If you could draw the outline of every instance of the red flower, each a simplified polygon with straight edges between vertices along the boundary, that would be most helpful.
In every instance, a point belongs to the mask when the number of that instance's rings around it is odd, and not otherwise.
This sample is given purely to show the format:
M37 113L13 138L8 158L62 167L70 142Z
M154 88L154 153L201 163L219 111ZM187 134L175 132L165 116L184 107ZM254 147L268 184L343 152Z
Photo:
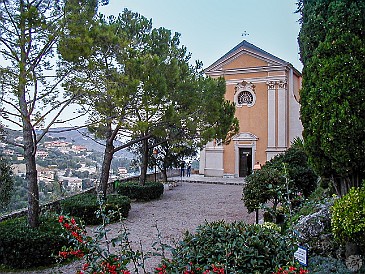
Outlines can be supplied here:
M64 228L66 228L68 230L72 229L71 228L70 224L69 223L65 223L63 224Z
M62 216L59 216L59 221L58 219L59 223L63 223L64 219L64 216L60 215Z
M84 271L88 269L90 265L91 264L86 263L83 265L83 269Z
M296 271L296 268L292 266L290 266L289 269L289 271Z
M59 256L64 257L62 258L66 259L68 255L68 252L66 251L60 251L59 254Z

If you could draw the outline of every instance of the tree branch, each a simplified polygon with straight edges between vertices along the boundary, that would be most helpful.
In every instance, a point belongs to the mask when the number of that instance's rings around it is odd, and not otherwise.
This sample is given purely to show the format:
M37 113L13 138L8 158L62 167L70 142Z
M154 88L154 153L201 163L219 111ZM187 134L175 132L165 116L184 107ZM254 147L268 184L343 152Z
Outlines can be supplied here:
M148 139L153 136L150 134L149 133L148 135L141 137L135 140L133 140L125 144L118 147L113 150L113 153L117 153L116 152L121 150L134 144L146 139Z

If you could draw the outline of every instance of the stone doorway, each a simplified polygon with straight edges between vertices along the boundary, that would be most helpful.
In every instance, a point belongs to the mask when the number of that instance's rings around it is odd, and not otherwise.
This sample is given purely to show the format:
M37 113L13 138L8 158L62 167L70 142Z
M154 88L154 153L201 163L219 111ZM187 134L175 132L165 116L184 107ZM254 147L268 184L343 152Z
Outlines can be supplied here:
M251 174L252 172L252 148L239 148L239 177L245 177Z

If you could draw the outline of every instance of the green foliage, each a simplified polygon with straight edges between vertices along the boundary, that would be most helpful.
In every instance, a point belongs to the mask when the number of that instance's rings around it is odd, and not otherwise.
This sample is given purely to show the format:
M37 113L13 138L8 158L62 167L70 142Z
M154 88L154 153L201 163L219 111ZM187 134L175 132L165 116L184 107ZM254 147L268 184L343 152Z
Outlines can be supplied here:
M308 198L304 203L302 203L298 210L294 213L290 221L290 223L295 224L301 217L309 215L314 213L318 211L322 204L327 203L329 198L327 195L325 191L322 187L317 187L317 188Z
M162 183L158 182L147 182L143 185L139 184L139 182L124 182L122 183L117 185L116 190L118 194L124 195L130 198L130 199L134 199L142 201L147 201L160 198L164 191L164 186Z
M363 248L365 248L365 185L361 188L353 188L344 196L340 199L336 200L332 208L332 215L331 222L332 230L334 237L342 242L356 242L362 244Z
M292 145L288 150L283 153L276 156L267 163L265 164L265 168L273 168L281 172L283 172L284 163L287 164L287 170L288 176L292 183L289 189L293 192L301 192L306 198L315 190L317 181L317 177L313 170L309 165L307 156L302 147L297 143L297 145Z
M334 258L328 257L314 256L309 258L309 263L308 267L309 273L314 274L326 274L330 273L343 274L350 274L355 272L348 270L344 263L340 260Z
M98 201L96 194L86 193L67 198L61 201L61 208L64 213L72 216L81 218L87 224L91 225L100 224L102 221L101 215L96 212L100 211L101 201ZM119 221L120 215L127 219L129 211L131 207L129 198L125 196L119 195L108 195L106 201L103 205L103 211L108 212L114 212L117 214L112 214L110 221Z
M343 185L350 181L355 186L365 177L365 119L365 103L363 99L365 95L365 77L363 72L365 68L364 60L365 56L365 16L365 1L353 1L341 0L337 1L329 0L315 0L313 1L300 1L299 10L302 16L302 25L299 37L300 54L304 65L303 72L303 84L301 92L301 119L304 128L303 135L305 143L305 147L309 154L310 159L317 173L324 177L338 179Z
M12 191L14 187L14 181L13 176L10 165L6 160L1 157L0 158L0 212L6 209L10 202L11 198Z
M265 164L261 169L246 177L246 183L243 188L243 200L250 213L270 200L273 204L274 211L278 202L285 203L284 199L288 198L285 195L289 194L290 199L294 202L295 195L300 192L303 197L308 197L312 191L316 188L317 176L308 164L306 155L298 141L296 146L295 144L282 154L276 156ZM284 175L288 177L286 181Z
M277 204L279 199L279 195L278 191L282 191L283 179L281 175L277 170L273 169L266 168L262 168L262 169L246 177L245 184L243 188L243 201L249 212L252 212L256 209L260 208L261 205L272 199L275 200L274 203Z
M166 273L182 273L186 267L191 265L197 268L205 269L213 264L224 267L226 273L272 273L278 265L286 265L292 258L292 250L288 244L289 242L285 237L277 232L276 229L272 229L258 225L249 225L243 222L226 223L222 220L217 222L207 223L198 227L195 234L188 233L187 231L183 239L173 251L173 256L171 260L163 260L161 264L166 266Z
M66 237L62 236L63 231L57 221L56 217L53 216L49 217L40 217L40 226L34 229L30 228L25 217L8 220L0 223L0 263L11 267L24 269L32 267L45 266L56 263L56 259L51 255L56 255L63 246L68 244L68 241Z

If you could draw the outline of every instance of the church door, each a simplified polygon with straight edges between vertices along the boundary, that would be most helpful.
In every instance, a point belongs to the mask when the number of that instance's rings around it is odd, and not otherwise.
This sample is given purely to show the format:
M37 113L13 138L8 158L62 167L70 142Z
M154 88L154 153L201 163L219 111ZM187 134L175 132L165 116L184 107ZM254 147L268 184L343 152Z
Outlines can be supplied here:
M252 173L252 149L250 148L239 148L239 177L245 177L250 174Z

